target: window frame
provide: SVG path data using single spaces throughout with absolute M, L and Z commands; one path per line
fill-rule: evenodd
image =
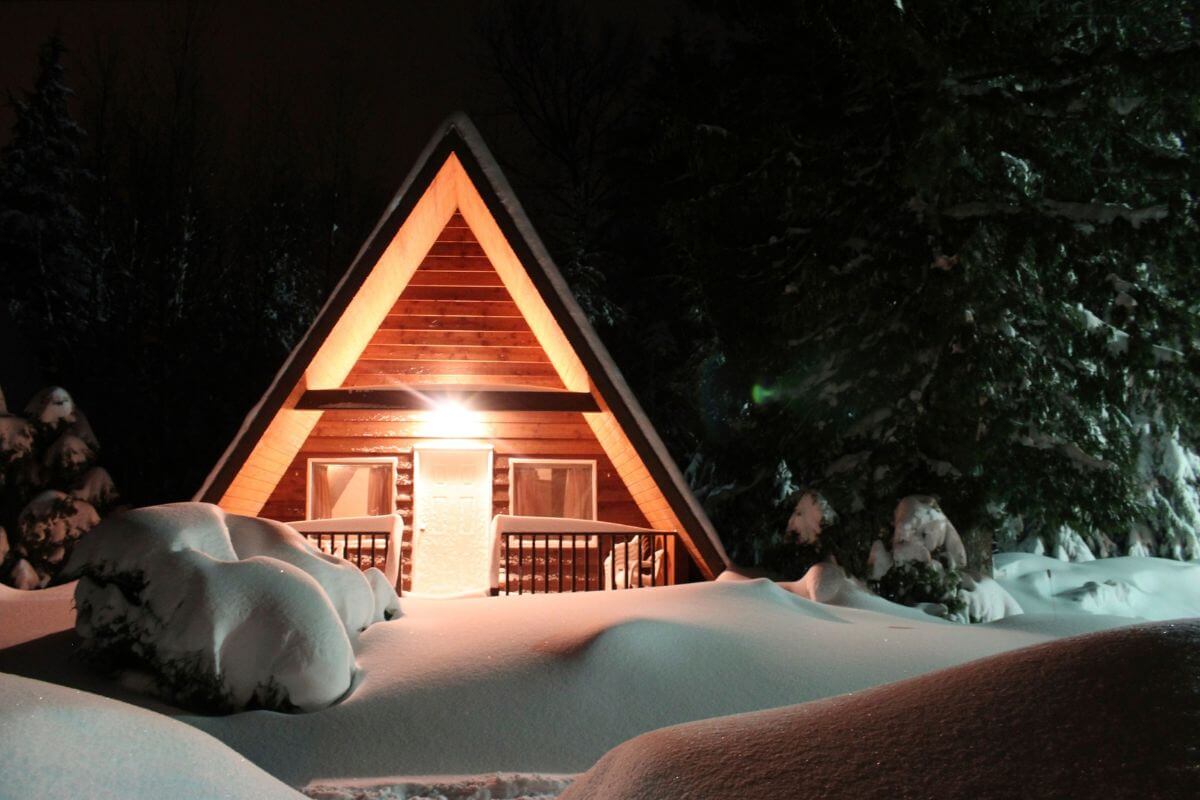
M 391 513 L 395 513 L 397 495 L 398 461 L 395 456 L 372 456 L 368 457 L 311 457 L 307 459 L 306 479 L 305 520 L 328 519 L 338 519 L 338 517 L 319 518 L 313 516 L 313 490 L 314 468 L 317 464 L 326 465 L 378 465 L 387 464 L 391 469 L 391 479 L 389 483 L 389 492 Z
M 592 498 L 591 515 L 590 519 L 580 521 L 598 521 L 598 461 L 594 459 L 565 459 L 526 457 L 509 457 L 508 480 L 509 512 L 514 516 L 518 515 L 515 506 L 515 480 L 516 466 L 521 465 L 573 466 L 586 465 L 591 467 Z M 561 517 L 544 517 L 548 519 L 565 519 Z

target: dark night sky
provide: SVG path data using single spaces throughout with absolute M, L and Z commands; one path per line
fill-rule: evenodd
M 256 97 L 280 93 L 293 104 L 297 126 L 316 119 L 317 109 L 309 108 L 318 88 L 339 81 L 358 86 L 375 110 L 366 136 L 390 138 L 371 150 L 387 154 L 378 169 L 399 179 L 437 123 L 454 109 L 478 114 L 488 101 L 481 93 L 472 45 L 476 23 L 488 4 L 470 0 L 362 0 L 338 3 L 295 0 L 285 3 L 243 3 L 221 0 L 201 4 L 209 34 L 201 56 L 207 89 L 220 91 L 216 103 L 229 115 L 245 114 Z M 38 46 L 57 26 L 70 50 L 68 82 L 84 87 L 88 56 L 100 47 L 116 45 L 127 57 L 152 56 L 164 46 L 166 26 L 182 11 L 182 4 L 74 2 L 9 2 L 0 3 L 0 92 L 18 93 L 32 83 Z M 606 0 L 600 13 L 635 23 L 648 40 L 668 29 L 682 4 L 676 2 L 648 3 L 635 0 Z M 0 111 L 0 144 L 8 139 L 12 118 L 7 105 Z

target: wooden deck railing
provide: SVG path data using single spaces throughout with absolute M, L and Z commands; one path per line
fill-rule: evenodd
M 362 571 L 375 567 L 385 572 L 390 546 L 390 537 L 386 534 L 376 531 L 372 532 L 357 532 L 307 530 L 299 532 L 324 553 L 339 556 L 354 564 Z M 398 593 L 401 587 L 397 586 Z
M 500 586 L 503 594 L 546 593 L 638 588 L 665 585 L 671 581 L 670 560 L 676 533 L 632 534 L 611 532 L 551 533 L 503 532 L 501 536 L 501 565 Z

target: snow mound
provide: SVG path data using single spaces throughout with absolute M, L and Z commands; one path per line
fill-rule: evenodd
M 990 577 L 975 577 L 964 573 L 961 595 L 966 599 L 966 615 L 971 622 L 989 622 L 1024 613 L 1024 609 L 1003 586 Z
M 1030 553 L 1001 553 L 994 556 L 993 567 L 995 579 L 1028 613 L 1051 614 L 1092 614 L 1158 620 L 1200 617 L 1200 564 L 1150 557 L 1124 557 L 1072 562 Z
M 1031 647 L 854 694 L 801 705 L 699 721 L 642 734 L 610 751 L 562 795 L 563 800 L 657 800 L 687 797 L 795 797 L 850 798 L 936 797 L 1183 797 L 1200 795 L 1200 772 L 1194 757 L 1200 742 L 1200 621 L 1124 628 Z M 1145 735 L 1150 731 L 1171 731 L 1167 736 Z
M 181 503 L 134 510 L 110 517 L 79 542 L 63 575 L 79 579 L 75 591 L 77 633 L 85 640 L 84 649 L 99 664 L 132 664 L 149 674 L 159 692 L 177 704 L 224 712 L 254 706 L 285 710 L 313 710 L 330 705 L 349 691 L 356 668 L 350 637 L 370 624 L 377 607 L 396 603 L 394 590 L 377 600 L 368 579 L 346 561 L 318 552 L 297 532 L 280 523 L 229 514 L 210 504 Z
M 3 796 L 10 798 L 69 798 L 118 797 L 133 800 L 147 798 L 248 800 L 303 797 L 215 739 L 167 716 L 99 696 L 17 676 L 0 674 L 0 750 L 3 754 Z

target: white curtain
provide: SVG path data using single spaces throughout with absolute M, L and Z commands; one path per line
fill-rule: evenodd
M 313 470 L 311 508 L 311 518 L 316 519 L 328 519 L 331 514 L 331 502 L 328 472 L 325 465 L 315 464 Z
M 592 519 L 592 488 L 591 467 L 581 465 L 564 467 L 565 479 L 563 483 L 562 506 L 561 517 L 576 519 Z
M 513 474 L 512 499 L 512 513 L 520 515 L 588 519 L 593 519 L 593 481 L 591 465 L 557 464 L 538 463 L 515 465 Z
M 376 516 L 390 514 L 395 510 L 389 507 L 391 498 L 391 489 L 390 482 L 392 475 L 391 469 L 384 465 L 375 465 L 370 468 L 368 490 L 368 505 L 367 514 Z

